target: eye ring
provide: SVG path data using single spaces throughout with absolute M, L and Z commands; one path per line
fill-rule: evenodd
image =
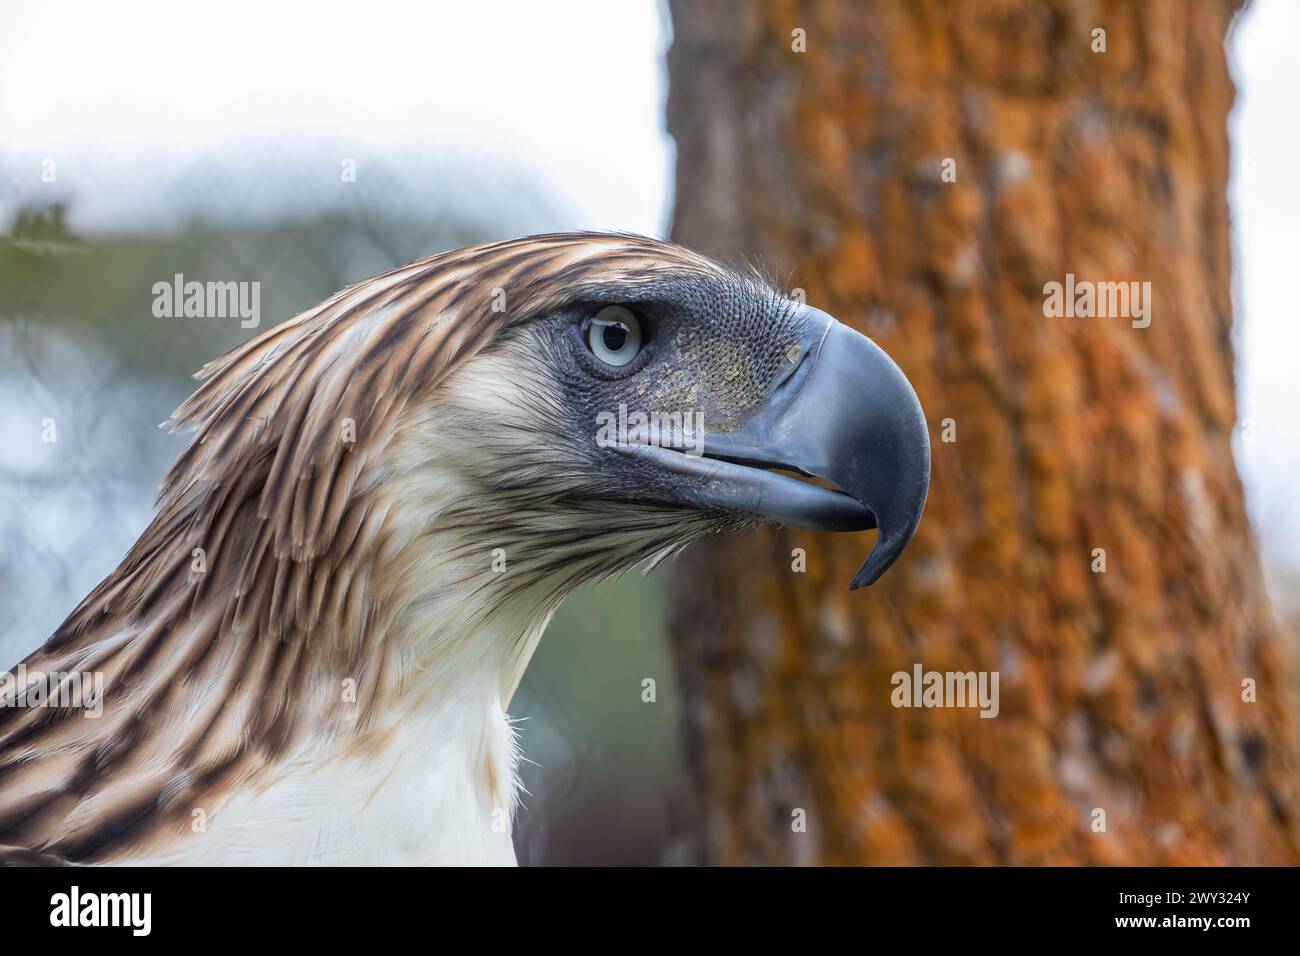
M 631 363 L 642 350 L 645 338 L 640 320 L 632 311 L 625 307 L 615 305 L 602 307 L 586 324 L 583 337 L 589 351 L 603 363 L 613 368 L 621 368 Z

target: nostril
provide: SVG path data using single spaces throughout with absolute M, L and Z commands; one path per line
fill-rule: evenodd
M 776 373 L 769 385 L 767 393 L 769 398 L 783 386 L 801 372 L 808 364 L 809 357 L 815 353 L 815 349 L 808 347 L 807 342 L 793 341 L 785 348 Z

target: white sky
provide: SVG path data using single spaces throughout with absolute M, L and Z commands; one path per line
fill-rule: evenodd
M 1255 440 L 1238 444 L 1249 499 L 1266 555 L 1294 567 L 1300 567 L 1300 496 L 1297 492 L 1300 458 L 1300 313 L 1292 284 L 1300 273 L 1300 182 L 1294 165 L 1300 154 L 1300 58 L 1294 45 L 1300 34 L 1300 4 L 1290 0 L 1257 1 L 1238 22 L 1229 47 L 1239 94 L 1229 127 L 1232 136 L 1233 178 L 1229 193 L 1234 224 L 1240 416 L 1253 420 Z
M 77 226 L 129 226 L 150 214 L 138 198 L 152 175 L 161 179 L 193 157 L 227 157 L 232 169 L 259 168 L 265 196 L 291 193 L 303 171 L 279 169 L 280 145 L 316 141 L 323 155 L 402 158 L 450 152 L 489 172 L 510 165 L 531 184 L 554 195 L 567 220 L 556 225 L 664 233 L 671 196 L 673 147 L 664 130 L 666 15 L 656 0 L 556 3 L 455 0 L 449 3 L 335 2 L 280 4 L 242 0 L 201 6 L 171 2 L 58 2 L 54 0 L 7 0 L 0 15 L 0 174 L 13 177 L 9 201 L 39 181 L 41 159 L 57 158 L 60 182 L 76 196 Z M 1231 191 L 1237 248 L 1242 415 L 1253 418 L 1256 440 L 1239 446 L 1253 507 L 1266 549 L 1300 565 L 1300 507 L 1291 491 L 1300 463 L 1300 333 L 1291 283 L 1300 266 L 1300 183 L 1292 164 L 1300 152 L 1300 59 L 1293 46 L 1300 33 L 1300 2 L 1256 0 L 1231 39 L 1240 98 L 1233 116 L 1234 180 Z M 0 215 L 7 215 L 5 190 L 0 188 Z
M 22 160 L 17 173 L 37 184 L 43 157 L 56 158 L 59 178 L 74 185 L 87 166 L 117 166 L 139 177 L 183 165 L 186 157 L 228 155 L 233 166 L 277 161 L 305 141 L 320 141 L 329 156 L 377 155 L 394 161 L 447 152 L 500 158 L 538 176 L 576 211 L 575 225 L 660 232 L 666 219 L 672 146 L 663 129 L 665 16 L 655 2 L 486 2 L 482 0 L 277 3 L 243 0 L 211 3 L 6 0 L 0 11 L 0 160 Z M 132 221 L 136 182 L 123 190 L 99 189 L 76 197 L 91 205 L 92 225 Z M 337 183 L 338 161 L 333 159 L 329 172 Z

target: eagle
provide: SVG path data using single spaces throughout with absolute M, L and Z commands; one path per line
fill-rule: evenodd
M 499 242 L 436 255 L 352 285 L 206 365 L 197 391 L 163 424 L 194 433 L 159 487 L 156 515 L 119 565 L 20 666 L 27 682 L 53 679 L 42 706 L 15 706 L 24 686 L 0 687 L 0 858 L 9 863 L 173 865 L 512 864 L 519 750 L 506 708 L 554 610 L 575 586 L 665 558 L 704 536 L 776 523 L 823 531 L 878 530 L 872 552 L 850 586 L 870 585 L 900 556 L 919 523 L 931 478 L 928 427 L 914 390 L 896 364 L 872 341 L 781 288 L 758 270 L 718 260 L 665 241 L 626 234 L 560 233 Z M 96 715 L 58 690 L 78 674 L 103 677 Z

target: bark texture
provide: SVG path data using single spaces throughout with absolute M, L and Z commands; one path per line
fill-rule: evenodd
M 930 503 L 913 546 L 873 589 L 846 591 L 872 536 L 828 537 L 786 529 L 705 545 L 682 560 L 674 584 L 673 644 L 682 684 L 689 791 L 682 804 L 683 858 L 717 863 L 1188 864 L 1300 862 L 1294 682 L 1265 593 L 1231 448 L 1236 428 L 1226 120 L 1234 95 L 1223 46 L 1237 3 L 1167 0 L 1138 3 L 1035 0 L 725 3 L 674 2 L 668 125 L 679 146 L 674 239 L 707 252 L 759 260 L 824 309 L 879 341 L 913 380 L 931 425 L 935 461 Z M 974 709 L 895 709 L 890 676 L 919 662 L 928 670 L 1000 672 L 1000 715 L 982 720 Z M 1077 280 L 1151 282 L 1150 327 L 1135 329 L 1127 318 L 1046 318 L 1044 283 Z M 807 572 L 792 571 L 793 548 L 807 549 Z M 1094 28 L 1105 29 L 1106 52 L 1094 52 Z M 1257 701 L 1243 701 L 1244 678 L 1256 683 Z M 941 179 L 946 158 L 955 160 L 956 182 Z

